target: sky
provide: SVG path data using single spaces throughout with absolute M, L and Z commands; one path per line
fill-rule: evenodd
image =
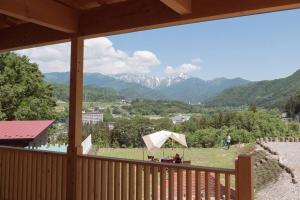
M 300 69 L 300 9 L 280 12 L 212 21 L 132 33 L 111 36 L 85 40 L 85 49 L 84 72 L 94 72 L 111 75 L 122 73 L 147 74 L 163 77 L 168 76 L 176 76 L 182 73 L 208 80 L 220 77 L 232 78 L 239 77 L 252 81 L 265 80 L 270 80 L 285 77 Z M 38 62 L 41 72 L 60 72 L 69 71 L 70 43 L 54 45 L 17 51 L 17 53 L 26 55 L 34 62 Z

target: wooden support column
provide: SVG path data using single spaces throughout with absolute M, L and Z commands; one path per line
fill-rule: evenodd
M 253 164 L 253 160 L 252 156 L 244 155 L 240 155 L 236 161 L 236 182 L 237 200 L 254 200 L 254 177 Z
M 81 170 L 77 164 L 77 157 L 82 154 L 82 148 L 81 144 L 82 140 L 82 107 L 83 85 L 83 59 L 84 43 L 83 38 L 79 37 L 73 37 L 71 40 L 71 57 L 70 90 L 69 115 L 69 137 L 68 152 L 67 181 L 67 200 L 75 200 L 80 199 L 78 193 L 80 190 L 79 185 L 80 185 L 77 181 L 80 174 Z

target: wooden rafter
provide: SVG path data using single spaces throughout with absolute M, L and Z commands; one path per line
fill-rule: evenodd
M 62 42 L 66 42 L 69 41 L 70 35 L 68 34 L 57 31 L 37 25 L 29 23 L 25 24 L 22 24 L 15 27 L 8 28 L 0 30 L 0 52 L 7 51 L 15 50 L 24 48 L 28 48 L 37 46 L 48 45 Z
M 50 0 L 0 0 L 0 13 L 19 19 L 29 22 L 44 26 L 50 28 L 64 32 L 71 33 L 76 33 L 78 26 L 78 19 L 76 11 L 68 7 L 54 1 Z
M 192 0 L 159 0 L 162 2 L 179 14 L 183 15 L 188 14 L 190 14 L 192 11 Z

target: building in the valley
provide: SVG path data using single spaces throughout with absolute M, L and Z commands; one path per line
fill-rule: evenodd
M 87 112 L 83 111 L 82 114 L 82 122 L 85 124 L 89 123 L 90 124 L 94 124 L 99 122 L 103 122 L 103 113 L 101 113 L 97 111 Z
M 174 125 L 175 124 L 180 124 L 184 122 L 189 120 L 190 117 L 188 116 L 178 115 L 171 118 L 171 119 Z
M 0 121 L 0 145 L 6 146 L 25 147 L 32 147 L 32 148 L 47 144 L 48 140 L 48 129 L 54 122 L 54 120 L 36 120 L 32 121 Z

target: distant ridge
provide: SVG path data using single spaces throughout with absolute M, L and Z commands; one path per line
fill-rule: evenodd
M 262 81 L 251 83 L 245 86 L 234 87 L 229 89 L 225 90 L 216 97 L 208 101 L 208 104 L 212 105 L 223 106 L 239 106 L 254 103 L 259 106 L 266 107 L 282 107 L 290 96 L 295 94 L 300 88 L 300 69 L 293 74 L 285 78 L 277 79 L 269 81 Z

